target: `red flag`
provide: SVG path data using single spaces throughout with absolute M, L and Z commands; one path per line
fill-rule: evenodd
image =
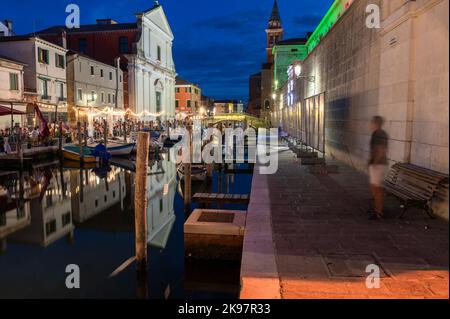
M 50 131 L 49 131 L 47 122 L 44 117 L 37 104 L 34 104 L 36 115 L 38 117 L 40 124 L 40 135 L 44 137 L 45 138 L 49 136 L 50 136 Z

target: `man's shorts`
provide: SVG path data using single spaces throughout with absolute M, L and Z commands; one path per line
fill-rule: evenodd
M 369 168 L 369 172 L 370 184 L 377 187 L 382 187 L 383 185 L 384 180 L 386 176 L 387 170 L 387 165 L 370 165 Z

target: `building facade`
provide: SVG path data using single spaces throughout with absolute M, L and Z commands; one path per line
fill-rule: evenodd
M 199 86 L 190 82 L 185 80 L 178 76 L 176 79 L 175 93 L 176 91 L 175 99 L 176 99 L 175 103 L 176 113 L 180 117 L 184 117 L 188 115 L 196 115 L 202 113 L 201 106 L 202 108 L 201 102 L 202 92 Z M 205 113 L 205 109 L 203 109 L 203 113 Z
M 23 78 L 25 64 L 18 61 L 0 56 L 0 106 L 22 112 L 26 112 L 26 104 L 23 100 L 24 86 L 24 76 Z M 21 126 L 26 123 L 26 116 L 22 115 L 13 115 L 12 117 L 8 116 L 0 116 L 0 129 L 13 128 L 16 122 Z
M 259 117 L 261 112 L 261 72 L 255 74 L 250 76 L 249 83 L 249 97 L 248 108 L 247 112 L 255 116 Z
M 16 59 L 25 63 L 24 72 L 24 98 L 28 105 L 28 125 L 34 125 L 34 105 L 38 105 L 41 111 L 48 122 L 52 122 L 67 119 L 67 108 L 66 55 L 67 51 L 64 47 L 59 46 L 35 36 L 14 36 L 0 38 L 0 54 L 9 58 Z
M 11 36 L 15 35 L 13 31 L 13 26 L 12 21 L 8 20 L 6 20 L 2 21 L 4 22 L 0 21 L 0 37 Z
M 63 43 L 66 36 L 67 45 L 69 49 L 82 53 L 98 61 L 114 66 L 117 57 L 121 58 L 121 68 L 124 73 L 123 89 L 124 93 L 124 104 L 130 118 L 147 121 L 158 119 L 173 119 L 175 115 L 175 79 L 176 75 L 175 66 L 172 55 L 172 48 L 174 37 L 162 6 L 156 2 L 152 8 L 136 15 L 137 22 L 131 23 L 119 23 L 110 19 L 97 20 L 97 24 L 91 25 L 82 25 L 77 29 L 68 29 L 63 26 L 56 26 L 37 32 L 40 36 L 55 43 Z
M 114 120 L 120 120 L 124 118 L 125 113 L 124 104 L 123 81 L 123 73 L 120 67 L 120 58 L 116 58 L 116 66 L 112 66 L 92 59 L 77 52 L 72 51 L 67 54 L 67 66 L 68 100 L 69 120 L 73 126 L 78 121 L 82 122 L 87 121 L 91 129 L 93 121 L 103 119 L 108 120 L 110 132 L 112 129 Z
M 239 113 L 243 113 L 244 111 L 244 105 L 242 101 L 236 100 L 218 100 L 214 101 L 214 109 L 213 113 L 216 114 L 220 114 Z

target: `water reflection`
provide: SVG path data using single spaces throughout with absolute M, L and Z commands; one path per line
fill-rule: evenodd
M 103 168 L 81 169 L 57 162 L 52 164 L 36 166 L 29 172 L 0 172 L 0 297 L 17 298 L 99 298 L 136 298 L 135 265 L 129 266 L 112 279 L 108 276 L 134 254 L 134 173 L 122 167 L 134 167 L 133 161 L 123 160 L 120 165 Z M 149 254 L 148 293 L 149 298 L 220 297 L 236 297 L 238 292 L 238 267 L 223 264 L 186 262 L 184 258 L 184 239 L 183 226 L 186 218 L 182 196 L 177 192 L 178 185 L 176 165 L 170 161 L 167 153 L 161 160 L 152 162 L 148 170 L 148 232 Z M 210 191 L 228 188 L 234 193 L 239 186 L 247 194 L 252 177 L 227 177 L 215 172 L 212 184 L 203 187 Z M 72 263 L 79 265 L 82 273 L 82 288 L 76 291 L 65 289 L 65 267 Z M 229 278 L 225 275 L 231 273 L 230 286 L 220 284 L 220 278 Z M 217 278 L 218 272 L 223 274 Z

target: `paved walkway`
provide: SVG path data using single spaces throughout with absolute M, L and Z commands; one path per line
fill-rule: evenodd
M 420 298 L 449 298 L 449 231 L 448 222 L 441 220 L 431 220 L 421 211 L 412 209 L 405 220 L 398 220 L 399 204 L 395 199 L 387 199 L 386 219 L 379 221 L 369 221 L 365 212 L 370 204 L 370 195 L 367 189 L 367 177 L 339 163 L 339 174 L 317 175 L 310 174 L 307 167 L 301 167 L 292 151 L 282 151 L 279 158 L 279 172 L 274 175 L 260 175 L 256 166 L 253 182 L 252 197 L 249 207 L 241 273 L 242 285 L 241 298 Z M 381 284 L 379 289 L 366 289 L 366 267 L 369 263 L 381 265 Z

